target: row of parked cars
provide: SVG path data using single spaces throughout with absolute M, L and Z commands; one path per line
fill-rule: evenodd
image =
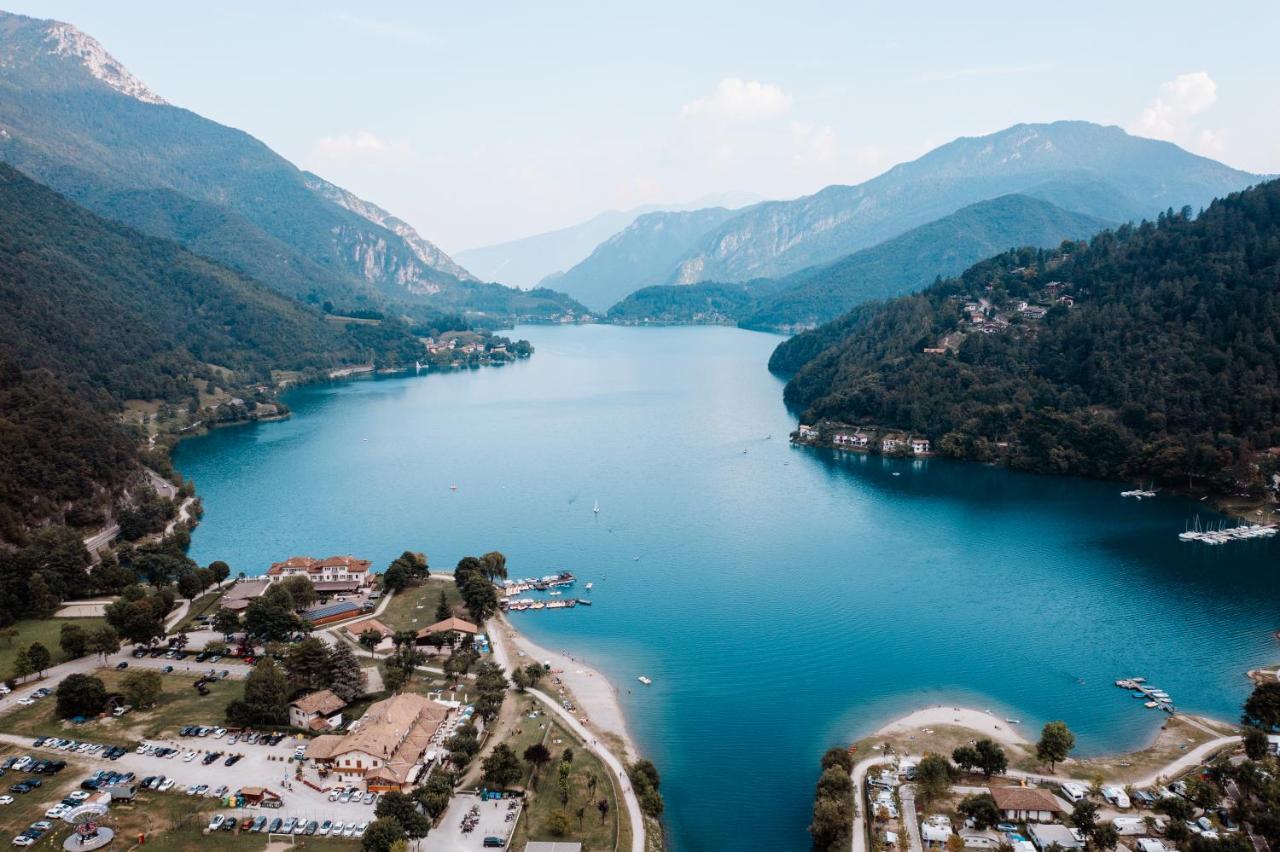
M 13 845 L 22 847 L 32 845 L 54 826 L 49 820 L 41 820 L 31 824 L 28 828 L 14 838 Z
M 375 805 L 380 795 L 372 792 L 362 793 L 357 787 L 353 786 L 346 788 L 339 786 L 330 790 L 328 796 L 329 802 L 349 803 L 347 802 L 362 803 L 368 805 Z
M 142 743 L 134 750 L 138 754 L 171 759 L 181 754 L 182 761 L 189 763 L 195 760 L 199 755 L 195 750 L 187 750 L 183 751 L 176 748 L 154 744 Z M 210 751 L 203 756 L 201 764 L 207 766 L 224 757 L 226 753 L 222 751 Z M 228 754 L 223 762 L 225 766 L 233 766 L 243 758 L 242 754 Z
M 110 746 L 101 744 L 54 737 L 39 737 L 33 741 L 33 747 L 41 747 L 90 756 L 99 756 L 106 759 L 115 760 L 128 753 L 128 748 L 121 746 Z
M 304 820 L 277 817 L 269 820 L 264 816 L 249 816 L 239 819 L 233 815 L 216 814 L 212 818 L 208 827 L 210 831 L 234 831 L 238 827 L 241 832 L 273 833 L 354 838 L 361 838 L 370 824 L 366 821 L 355 822 Z
M 29 706 L 33 705 L 38 701 L 52 694 L 52 690 L 46 687 L 42 687 L 32 692 L 29 696 L 27 696 L 17 699 L 17 704 L 24 706 Z
M 240 742 L 275 746 L 285 738 L 286 734 L 276 733 L 269 734 L 253 731 L 242 731 L 240 732 L 231 732 L 227 743 L 232 744 Z M 180 728 L 179 735 L 183 737 L 211 737 L 215 739 L 221 739 L 229 733 L 227 729 L 221 727 L 199 726 L 192 725 Z
M 80 786 L 82 790 L 93 792 L 105 788 L 130 783 L 135 777 L 134 772 L 123 773 L 109 770 L 99 770 L 81 782 Z

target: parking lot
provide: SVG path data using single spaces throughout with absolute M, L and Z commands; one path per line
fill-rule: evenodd
M 230 732 L 218 737 L 211 733 L 204 737 L 178 737 L 152 741 L 145 744 L 173 751 L 165 755 L 130 750 L 113 759 L 107 757 L 108 747 L 88 752 L 78 751 L 80 744 L 69 751 L 46 744 L 34 747 L 33 740 L 1 735 L 3 741 L 22 746 L 19 753 L 35 759 L 57 760 L 69 755 L 74 757 L 80 768 L 77 778 L 82 774 L 87 777 L 100 770 L 133 775 L 132 780 L 139 783 L 150 777 L 165 776 L 161 791 L 174 795 L 197 795 L 210 798 L 221 789 L 234 794 L 246 785 L 268 788 L 280 797 L 281 807 L 273 810 L 228 808 L 219 813 L 238 815 L 241 820 L 250 813 L 306 822 L 342 821 L 345 826 L 373 820 L 374 805 L 359 797 L 348 801 L 330 800 L 328 791 L 318 791 L 293 779 L 295 764 L 291 759 L 300 741 L 286 735 L 274 745 L 264 743 L 232 742 Z M 230 767 L 225 764 L 232 755 L 240 756 Z M 214 760 L 204 763 L 210 753 L 220 753 Z M 27 795 L 39 795 L 38 789 Z
M 478 796 L 459 794 L 453 798 L 438 827 L 433 828 L 424 844 L 433 852 L 473 852 L 483 848 L 484 838 L 492 836 L 508 840 L 516 824 L 514 815 L 519 811 L 511 806 L 515 799 L 481 801 Z M 464 821 L 474 810 L 475 814 L 474 826 L 469 832 L 463 830 Z

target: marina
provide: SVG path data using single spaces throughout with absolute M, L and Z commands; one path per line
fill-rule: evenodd
M 1211 545 L 1220 545 L 1235 541 L 1272 537 L 1277 533 L 1276 524 L 1246 524 L 1242 522 L 1236 526 L 1230 527 L 1219 524 L 1216 528 L 1201 529 L 1198 516 L 1193 526 L 1177 536 L 1180 540 L 1186 542 L 1198 542 Z
M 1128 690 L 1134 699 L 1143 700 L 1144 706 L 1150 709 L 1159 709 L 1172 714 L 1176 713 L 1171 696 L 1165 691 L 1157 687 L 1147 686 L 1145 677 L 1133 677 L 1115 680 L 1115 687 Z
M 515 600 L 500 602 L 500 609 L 505 612 L 517 612 L 533 610 L 554 609 L 564 609 L 573 608 L 579 605 L 591 606 L 591 602 L 585 599 L 563 598 L 548 600 L 529 598 L 523 598 Z

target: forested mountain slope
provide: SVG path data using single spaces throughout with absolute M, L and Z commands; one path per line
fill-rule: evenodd
M 192 254 L 174 242 L 147 236 L 93 214 L 6 165 L 0 164 L 0 409 L 0 538 L 11 536 L 20 523 L 44 519 L 77 500 L 102 500 L 133 471 L 135 445 L 115 420 L 123 400 L 160 400 L 177 405 L 195 399 L 208 381 L 234 389 L 271 382 L 271 369 L 306 371 L 355 362 L 408 363 L 423 349 L 409 329 L 396 323 L 345 328 L 231 270 Z
M 1016 467 L 1040 471 L 1206 484 L 1220 490 L 1261 489 L 1276 463 L 1270 448 L 1280 447 L 1280 182 L 1270 182 L 1212 203 L 1197 219 L 1187 210 L 1135 226 L 1127 225 L 1057 251 L 1018 250 L 999 255 L 919 294 L 858 308 L 838 321 L 780 345 L 770 364 L 775 371 L 798 370 L 786 387 L 787 403 L 803 410 L 804 423 L 824 418 L 905 428 L 929 436 L 943 453 L 962 458 L 1003 458 Z

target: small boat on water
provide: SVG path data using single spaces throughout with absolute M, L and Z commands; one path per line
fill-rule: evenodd
M 592 605 L 592 601 L 585 598 L 577 599 L 578 605 L 590 606 Z
M 642 675 L 637 677 L 638 681 L 645 685 L 651 685 L 652 680 L 646 676 Z
M 562 592 L 557 590 L 558 591 L 553 591 L 547 592 L 551 596 L 559 596 L 563 594 Z
M 593 588 L 593 583 L 588 581 L 585 585 L 585 589 L 589 591 Z
M 1022 724 L 1022 720 L 1018 719 L 1010 718 L 1006 718 L 1005 721 L 1008 724 Z
M 1148 701 L 1143 705 L 1150 709 L 1154 709 L 1160 706 L 1158 702 L 1154 701 Z
M 594 502 L 593 509 L 593 513 L 598 514 L 600 511 L 598 500 Z
M 454 484 L 450 486 L 450 491 L 454 491 L 458 490 L 458 485 Z

